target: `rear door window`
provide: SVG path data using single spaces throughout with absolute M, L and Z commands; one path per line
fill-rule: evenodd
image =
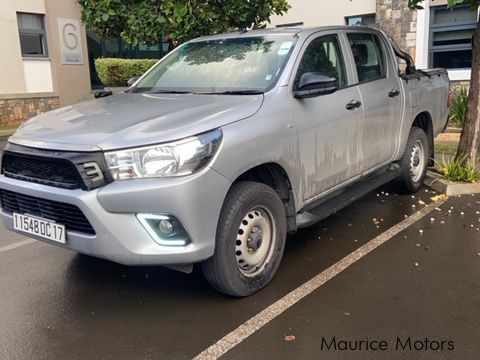
M 382 47 L 378 36 L 368 33 L 351 33 L 347 35 L 350 44 L 356 67 L 359 83 L 369 82 L 384 78 L 386 77 L 385 57 L 383 53 Z

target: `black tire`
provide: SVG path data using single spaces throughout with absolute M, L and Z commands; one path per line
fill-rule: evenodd
M 399 162 L 400 168 L 400 176 L 396 179 L 395 184 L 397 191 L 405 194 L 409 194 L 418 192 L 422 185 L 428 168 L 428 160 L 430 152 L 428 139 L 427 136 L 423 130 L 417 127 L 412 127 L 407 142 L 404 154 L 402 158 Z M 421 154 L 415 153 L 419 146 L 422 147 Z M 415 166 L 417 161 L 419 162 L 417 166 Z
M 266 185 L 254 182 L 240 182 L 233 185 L 224 202 L 217 227 L 215 251 L 214 256 L 202 263 L 202 269 L 205 277 L 212 287 L 221 292 L 236 297 L 243 297 L 248 296 L 262 289 L 271 281 L 278 269 L 283 255 L 286 238 L 286 218 L 285 209 L 279 196 L 273 189 Z M 242 256 L 250 258 L 264 253 L 267 247 L 266 256 L 260 267 L 247 264 Z M 248 244 L 252 245 L 252 237 L 255 237 L 256 250 L 249 248 L 248 255 L 241 253 Z M 270 234 L 267 239 L 261 239 L 265 233 Z M 252 216 L 252 220 L 248 224 L 248 216 Z M 267 217 L 270 222 L 264 223 Z M 247 267 L 250 269 L 243 269 L 239 267 Z M 271 232 L 265 224 L 270 226 Z M 253 225 L 260 223 L 258 227 Z

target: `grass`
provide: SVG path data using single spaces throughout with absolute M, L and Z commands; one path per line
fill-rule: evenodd
M 465 120 L 467 111 L 469 95 L 467 90 L 465 87 L 461 87 L 453 96 L 452 103 L 450 111 L 450 116 L 449 120 L 452 125 L 459 128 L 462 128 Z
M 445 160 L 445 153 L 442 153 L 442 161 L 436 162 L 435 167 L 436 171 L 441 174 L 444 179 L 451 181 L 464 182 L 468 183 L 472 183 L 476 182 L 480 180 L 480 169 L 475 168 L 475 166 L 468 161 L 467 162 L 465 157 L 457 159 L 452 156 Z
M 456 155 L 457 149 L 458 149 L 458 145 L 456 144 L 450 144 L 452 145 L 446 144 L 435 144 L 435 154 L 439 154 L 444 155 L 442 154 L 451 155 Z

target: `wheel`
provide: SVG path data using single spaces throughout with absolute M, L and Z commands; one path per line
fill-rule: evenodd
M 427 171 L 429 151 L 428 139 L 426 133 L 421 129 L 416 127 L 412 127 L 409 136 L 404 154 L 402 158 L 399 162 L 400 168 L 400 175 L 397 179 L 395 184 L 399 192 L 407 194 L 417 192 L 422 185 Z
M 285 209 L 279 196 L 273 189 L 266 185 L 254 182 L 240 182 L 233 185 L 225 200 L 217 228 L 215 251 L 213 256 L 202 264 L 202 269 L 205 277 L 212 287 L 219 291 L 232 296 L 241 297 L 251 295 L 264 287 L 271 281 L 278 269 L 282 258 L 286 239 L 286 218 Z

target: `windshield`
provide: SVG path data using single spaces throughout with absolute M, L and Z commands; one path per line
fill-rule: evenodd
M 281 73 L 293 47 L 295 38 L 290 35 L 277 35 L 279 36 L 250 37 L 203 41 L 187 43 L 177 49 L 145 76 L 132 90 L 133 92 L 212 93 L 262 93 L 273 87 Z

